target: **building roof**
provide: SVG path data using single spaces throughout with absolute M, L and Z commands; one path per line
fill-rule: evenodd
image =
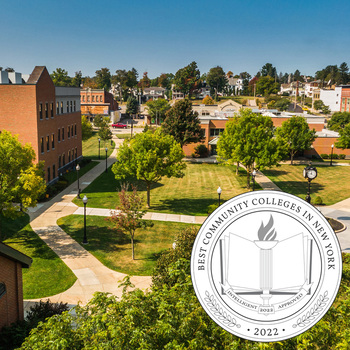
M 27 79 L 27 84 L 37 84 L 43 72 L 46 68 L 45 66 L 35 66 L 34 70 L 33 71 L 30 75 L 28 81 Z
M 12 248 L 5 244 L 0 242 L 0 255 L 5 257 L 11 260 L 21 263 L 22 267 L 27 268 L 31 267 L 32 262 L 32 258 L 31 258 L 24 254 Z

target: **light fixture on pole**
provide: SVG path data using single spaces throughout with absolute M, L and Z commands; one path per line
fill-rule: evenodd
M 80 167 L 78 163 L 76 167 L 77 175 L 77 183 L 78 187 L 77 198 L 80 199 L 80 193 L 79 178 L 79 173 Z
M 308 190 L 307 195 L 305 200 L 309 203 L 311 203 L 310 188 L 311 181 L 317 177 L 317 170 L 316 168 L 311 166 L 311 162 L 310 161 L 310 165 L 304 168 L 303 173 L 304 179 L 305 177 L 308 181 Z
M 330 166 L 332 166 L 333 155 L 334 145 L 333 143 L 331 146 L 331 153 Z
M 88 242 L 86 232 L 86 205 L 88 201 L 88 199 L 85 195 L 82 201 L 83 201 L 84 207 L 84 231 L 83 244 L 88 244 Z
M 255 188 L 255 176 L 256 178 L 257 171 L 254 169 L 252 172 L 253 187 L 252 191 L 253 190 L 254 192 Z
M 218 196 L 218 206 L 220 206 L 220 198 L 222 190 L 220 187 L 220 185 L 217 190 Z
M 106 146 L 105 150 L 106 154 L 106 167 L 105 172 L 107 173 L 108 172 L 107 159 L 107 155 L 108 149 Z
M 100 158 L 100 141 L 101 141 L 99 137 L 98 139 L 99 145 L 98 158 L 99 160 Z

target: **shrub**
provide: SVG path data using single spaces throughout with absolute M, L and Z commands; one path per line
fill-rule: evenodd
M 322 205 L 323 203 L 323 201 L 321 197 L 319 196 L 317 196 L 314 201 L 314 205 Z
M 32 326 L 36 327 L 36 326 L 40 321 L 44 321 L 45 319 L 54 315 L 58 315 L 63 313 L 64 311 L 68 311 L 69 309 L 68 305 L 69 304 L 60 302 L 61 303 L 53 303 L 48 300 L 45 302 L 41 300 L 40 301 L 40 302 L 35 304 L 34 306 L 30 307 L 30 310 L 27 315 L 26 319 L 28 323 Z
M 324 159 L 328 159 L 329 158 L 328 154 L 320 154 L 321 158 Z
M 333 155 L 329 154 L 329 159 L 338 159 L 338 154 L 336 154 L 334 153 Z
M 214 101 L 209 95 L 205 95 L 207 96 L 203 98 L 202 103 L 202 104 L 209 105 L 214 105 Z
M 201 144 L 195 147 L 195 152 L 194 152 L 196 157 L 204 158 L 208 156 L 208 148 L 203 144 Z
M 247 101 L 249 101 L 247 99 L 243 99 L 242 101 L 242 105 L 247 105 Z
M 346 155 L 344 154 L 339 154 L 339 159 L 345 159 L 346 157 Z

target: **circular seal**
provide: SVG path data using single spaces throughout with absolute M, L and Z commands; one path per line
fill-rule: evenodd
M 305 201 L 293 195 L 276 191 L 256 191 L 239 195 L 226 202 L 210 215 L 201 227 L 194 243 L 191 259 L 191 273 L 193 285 L 199 301 L 206 312 L 217 324 L 230 333 L 245 339 L 262 342 L 281 341 L 301 334 L 318 322 L 328 310 L 336 297 L 340 285 L 342 270 L 341 250 L 336 236 L 324 216 L 314 207 Z

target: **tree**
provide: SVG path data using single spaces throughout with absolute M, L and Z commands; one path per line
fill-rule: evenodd
M 75 71 L 75 75 L 73 79 L 72 77 L 71 85 L 75 87 L 81 87 L 82 81 L 82 73 L 81 71 L 77 71 L 76 73 Z
M 159 98 L 156 100 L 150 100 L 146 103 L 148 110 L 149 115 L 153 118 L 158 120 L 159 121 L 164 120 L 166 113 L 170 108 L 170 105 L 168 101 L 164 99 Z
M 283 98 L 278 100 L 274 103 L 273 107 L 277 108 L 281 111 L 285 111 L 288 110 L 289 107 L 291 102 L 289 101 L 291 100 Z
M 277 75 L 277 71 L 275 67 L 270 63 L 266 63 L 262 68 L 261 71 L 261 75 L 262 77 L 269 76 L 275 78 Z
M 102 128 L 104 125 L 108 124 L 106 117 L 102 116 L 104 115 L 98 114 L 94 117 L 93 123 L 94 121 L 94 126 L 98 128 Z
M 278 141 L 274 137 L 274 128 L 272 118 L 254 114 L 248 109 L 240 111 L 239 115 L 228 122 L 224 131 L 221 135 L 217 144 L 217 148 L 220 161 L 229 164 L 239 162 L 245 166 L 247 173 L 247 187 L 250 188 L 250 175 L 255 167 L 261 169 L 277 165 L 282 158 L 286 148 Z
M 142 89 L 150 87 L 150 85 L 151 81 L 148 76 L 148 72 L 144 72 L 143 75 L 142 80 L 141 78 L 138 84 L 138 86 Z
M 340 79 L 340 84 L 347 84 L 349 80 L 349 70 L 348 66 L 346 62 L 342 62 L 339 67 Z
M 134 115 L 138 113 L 138 103 L 137 99 L 133 96 L 129 96 L 128 100 L 127 101 L 126 113 L 130 115 Z
M 321 110 L 323 114 L 329 114 L 330 112 L 329 106 L 326 106 L 323 102 L 322 100 L 316 100 L 315 102 L 314 100 L 313 108 L 316 110 Z
M 172 135 L 175 139 L 181 146 L 181 147 L 189 143 L 196 142 L 201 142 L 204 138 L 202 130 L 200 126 L 200 121 L 198 117 L 198 113 L 193 111 L 191 102 L 186 99 L 184 100 L 180 100 L 175 103 L 167 113 L 164 121 L 162 125 L 162 130 L 165 134 Z
M 300 81 L 304 79 L 302 78 L 299 70 L 298 69 L 294 72 L 293 76 L 293 80 L 296 81 Z
M 194 61 L 187 66 L 178 70 L 175 75 L 174 79 L 174 83 L 177 89 L 183 93 L 186 98 L 186 94 L 187 95 L 191 96 L 192 93 L 200 87 L 200 72 L 195 61 Z
M 209 95 L 205 95 L 207 96 L 203 98 L 202 103 L 202 104 L 209 105 L 214 105 L 215 102 L 214 101 Z
M 338 148 L 345 149 L 349 149 L 350 147 L 350 123 L 343 128 L 339 130 L 340 137 L 339 138 L 335 145 Z
M 261 77 L 260 77 L 256 84 L 256 93 L 264 95 L 276 94 L 279 90 L 279 83 L 275 82 L 275 79 L 270 76 L 263 76 Z
M 286 144 L 289 153 L 291 158 L 291 164 L 293 164 L 293 160 L 296 153 L 300 151 L 304 151 L 311 148 L 312 143 L 316 140 L 316 133 L 315 129 L 310 130 L 308 124 L 304 118 L 300 116 L 293 116 L 288 120 L 282 123 L 281 127 L 277 128 L 276 132 L 277 138 L 279 138 L 281 142 Z
M 99 137 L 105 142 L 112 139 L 112 133 L 107 123 L 104 123 L 100 128 L 98 132 Z
M 212 89 L 215 89 L 215 97 L 217 100 L 217 94 L 222 92 L 227 84 L 228 82 L 225 72 L 223 71 L 222 67 L 218 66 L 210 69 L 208 75 L 207 73 L 206 81 Z
M 129 234 L 131 239 L 132 253 L 132 259 L 135 260 L 134 247 L 134 238 L 136 229 L 146 226 L 146 222 L 141 219 L 146 214 L 146 210 L 142 210 L 143 206 L 143 201 L 142 197 L 138 194 L 136 186 L 132 186 L 132 192 L 127 192 L 128 188 L 126 184 L 121 188 L 121 192 L 119 194 L 120 205 L 116 207 L 116 211 L 112 212 L 112 216 L 108 219 L 114 223 L 117 230 L 123 231 Z
M 82 129 L 82 140 L 86 140 L 90 138 L 92 136 L 93 132 L 92 124 L 91 123 L 88 119 L 87 116 L 82 115 L 81 123 Z
M 343 129 L 346 125 L 350 123 L 350 113 L 348 112 L 337 112 L 333 114 L 327 125 L 331 130 L 338 131 L 341 129 Z
M 100 68 L 102 69 L 98 70 L 95 72 L 96 76 L 96 81 L 99 89 L 103 89 L 107 91 L 111 88 L 111 76 L 110 72 L 108 68 Z
M 1 235 L 1 216 L 14 218 L 23 213 L 19 209 L 24 210 L 31 206 L 35 206 L 39 197 L 46 191 L 46 185 L 43 176 L 42 164 L 32 164 L 36 158 L 35 153 L 30 144 L 23 145 L 18 141 L 18 136 L 14 136 L 6 130 L 2 130 L 0 134 L 0 237 Z
M 61 68 L 56 68 L 56 70 L 50 75 L 53 82 L 55 86 L 70 86 L 71 84 L 71 79 L 68 75 L 68 72 L 65 70 Z
M 172 136 L 164 134 L 157 130 L 154 134 L 150 131 L 143 133 L 136 134 L 134 138 L 130 140 L 125 140 L 119 149 L 118 156 L 118 161 L 112 166 L 112 170 L 117 180 L 122 180 L 128 177 L 134 177 L 144 182 L 147 188 L 147 206 L 150 207 L 150 191 L 152 185 L 159 182 L 164 176 L 169 177 L 178 177 L 180 178 L 184 176 L 183 171 L 187 165 L 181 160 L 185 157 L 181 147 Z
M 171 88 L 171 84 L 174 77 L 174 75 L 172 73 L 168 74 L 163 73 L 159 76 L 158 81 L 159 86 L 169 90 Z

